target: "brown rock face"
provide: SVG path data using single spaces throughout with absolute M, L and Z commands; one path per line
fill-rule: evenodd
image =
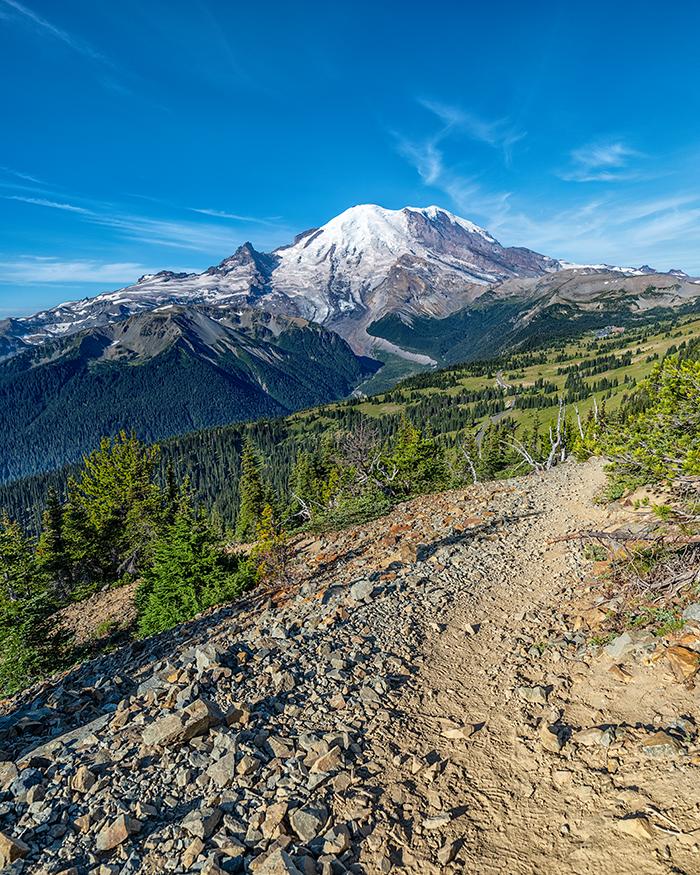
M 126 815 L 119 815 L 114 821 L 103 828 L 96 838 L 96 847 L 98 851 L 108 851 L 112 850 L 124 842 L 131 835 L 138 833 L 142 827 L 140 822 Z
M 678 645 L 674 645 L 666 649 L 665 655 L 676 678 L 679 682 L 686 683 L 690 682 L 696 675 L 700 666 L 700 654 L 683 646 Z
M 17 860 L 25 858 L 29 852 L 29 846 L 19 839 L 14 838 L 4 833 L 0 832 L 0 865 L 4 868 Z

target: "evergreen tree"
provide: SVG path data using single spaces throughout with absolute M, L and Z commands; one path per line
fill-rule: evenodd
M 137 594 L 138 624 L 140 636 L 155 634 L 185 621 L 210 606 L 232 600 L 252 584 L 255 572 L 247 562 L 225 555 L 222 543 L 205 513 L 193 509 L 187 496 L 183 491 L 174 519 L 154 544 L 152 564 L 146 570 Z
M 158 446 L 147 447 L 134 436 L 121 431 L 116 437 L 102 439 L 99 448 L 84 459 L 83 468 L 79 475 L 70 479 L 67 488 L 68 498 L 64 510 L 63 533 L 76 577 L 88 582 L 112 582 L 127 573 L 136 574 L 148 563 L 150 547 L 162 522 L 163 500 L 160 488 L 155 484 L 155 468 L 159 453 Z
M 47 496 L 46 508 L 42 517 L 42 529 L 37 548 L 37 558 L 41 568 L 51 580 L 58 598 L 64 601 L 69 595 L 73 579 L 73 575 L 70 557 L 64 533 L 64 507 L 60 500 L 58 492 L 54 487 L 50 487 Z
M 256 529 L 266 502 L 266 491 L 261 472 L 261 467 L 258 456 L 250 437 L 246 437 L 241 458 L 241 469 L 239 485 L 239 507 L 236 528 L 236 538 L 241 541 L 253 541 L 256 535 Z
M 27 686 L 60 664 L 62 640 L 52 628 L 51 619 L 55 606 L 50 596 L 48 580 L 37 561 L 34 543 L 16 522 L 4 515 L 0 520 L 0 694 L 7 695 Z
M 252 555 L 257 564 L 257 576 L 259 580 L 265 580 L 271 583 L 286 583 L 289 579 L 288 565 L 290 560 L 287 536 L 271 504 L 266 504 L 263 508 L 256 532 L 256 543 Z
M 406 495 L 432 488 L 436 489 L 447 482 L 448 474 L 443 451 L 432 437 L 423 435 L 407 418 L 403 416 L 398 430 L 386 456 L 385 465 L 387 483 L 394 492 L 400 495 Z

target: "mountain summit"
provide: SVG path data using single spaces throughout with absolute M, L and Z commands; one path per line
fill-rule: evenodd
M 559 262 L 526 249 L 502 247 L 486 230 L 437 206 L 391 210 L 375 205 L 356 205 L 321 226 L 298 235 L 293 242 L 270 253 L 257 252 L 249 242 L 242 245 L 232 256 L 198 274 L 163 271 L 141 277 L 134 285 L 48 310 L 30 317 L 0 321 L 0 357 L 55 336 L 70 334 L 88 327 L 98 326 L 167 304 L 204 304 L 227 308 L 251 304 L 280 313 L 298 315 L 336 329 L 358 352 L 367 352 L 377 341 L 368 337 L 365 327 L 390 312 L 417 315 L 443 316 L 471 302 L 486 286 L 516 277 L 540 276 L 559 267 Z
M 258 252 L 249 242 L 239 247 L 234 254 L 200 273 L 160 272 L 143 276 L 133 285 L 77 302 L 70 302 L 29 317 L 0 320 L 0 360 L 53 338 L 104 325 L 166 305 L 205 305 L 225 318 L 232 312 L 250 306 L 279 315 L 297 316 L 319 323 L 343 336 L 357 353 L 394 352 L 408 358 L 417 356 L 387 337 L 378 337 L 372 326 L 390 319 L 410 326 L 416 319 L 442 319 L 482 300 L 485 294 L 508 282 L 510 298 L 513 284 L 531 301 L 533 282 L 560 274 L 569 287 L 597 273 L 601 277 L 599 292 L 609 292 L 613 283 L 631 278 L 644 279 L 645 288 L 673 285 L 675 291 L 695 297 L 699 288 L 677 272 L 661 276 L 649 268 L 611 268 L 606 265 L 571 265 L 523 247 L 503 247 L 487 230 L 438 206 L 403 208 L 395 211 L 367 203 L 351 207 L 322 226 L 299 234 L 292 243 L 269 253 Z M 417 359 L 428 364 L 432 359 L 421 354 Z

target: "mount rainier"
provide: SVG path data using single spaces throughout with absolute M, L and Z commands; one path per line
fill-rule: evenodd
M 488 231 L 439 207 L 388 209 L 375 205 L 359 205 L 346 210 L 321 227 L 300 233 L 293 242 L 270 253 L 260 253 L 249 243 L 242 244 L 233 255 L 200 273 L 175 273 L 167 270 L 141 277 L 134 285 L 63 305 L 26 317 L 0 320 L 0 359 L 50 340 L 117 321 L 167 305 L 206 305 L 211 316 L 253 306 L 277 315 L 299 316 L 333 330 L 346 339 L 357 354 L 381 355 L 387 351 L 429 362 L 431 357 L 397 344 L 376 328 L 388 322 L 411 328 L 417 320 L 441 320 L 464 309 L 482 309 L 506 299 L 520 301 L 530 310 L 562 294 L 577 306 L 606 310 L 612 285 L 623 292 L 631 309 L 681 305 L 697 297 L 700 287 L 679 270 L 660 275 L 651 268 L 612 268 L 606 265 L 573 265 L 521 247 L 503 247 Z M 647 289 L 654 288 L 653 299 L 643 298 Z

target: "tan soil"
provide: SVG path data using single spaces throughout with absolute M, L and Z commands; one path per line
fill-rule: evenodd
M 649 759 L 640 754 L 632 726 L 646 725 L 650 731 L 670 725 L 675 718 L 698 713 L 697 693 L 675 683 L 664 660 L 652 666 L 626 664 L 631 680 L 620 680 L 610 672 L 611 660 L 601 653 L 568 662 L 555 647 L 534 660 L 518 645 L 524 640 L 544 641 L 556 626 L 582 575 L 572 557 L 573 543 L 553 540 L 570 532 L 610 525 L 608 513 L 592 501 L 605 482 L 601 464 L 565 467 L 531 486 L 530 495 L 541 515 L 534 525 L 526 520 L 511 527 L 502 535 L 498 557 L 487 557 L 480 585 L 463 597 L 426 650 L 418 684 L 398 705 L 405 717 L 375 743 L 376 781 L 395 804 L 384 825 L 371 836 L 367 848 L 368 871 L 384 871 L 390 861 L 411 872 L 526 873 L 700 873 L 700 785 L 696 766 L 687 762 Z M 544 750 L 536 727 L 542 717 L 577 728 L 612 724 L 626 741 L 622 749 L 568 745 L 558 754 Z M 633 814 L 645 814 L 652 825 L 652 838 L 638 838 L 622 832 L 617 821 Z M 547 705 L 528 705 L 516 693 L 518 685 L 552 685 Z M 425 819 L 449 811 L 455 819 L 438 833 L 420 828 Z M 444 738 L 445 727 L 481 726 L 467 741 Z M 459 841 L 454 863 L 439 862 L 438 848 Z M 435 759 L 443 764 L 434 779 L 426 764 Z M 382 863 L 379 848 L 388 846 L 390 860 Z M 477 634 L 466 634 L 468 624 L 481 624 Z
M 58 612 L 57 617 L 60 626 L 74 636 L 73 643 L 78 647 L 102 638 L 108 637 L 116 632 L 129 629 L 136 620 L 136 609 L 133 603 L 138 582 L 133 582 L 116 588 L 96 593 L 84 601 L 66 606 Z

